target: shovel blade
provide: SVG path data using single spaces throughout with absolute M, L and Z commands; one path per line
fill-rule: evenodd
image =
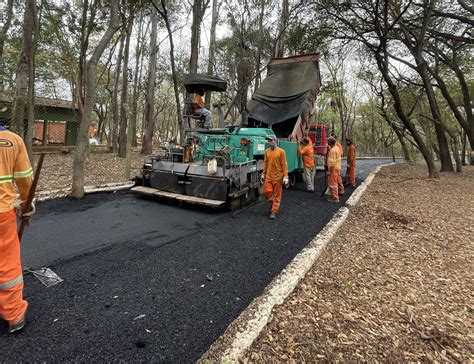
M 33 274 L 41 283 L 47 287 L 50 287 L 55 285 L 63 281 L 63 279 L 61 278 L 49 268 L 45 267 L 35 270 L 29 270 L 29 272 Z

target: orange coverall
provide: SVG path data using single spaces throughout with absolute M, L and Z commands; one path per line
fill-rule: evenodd
M 328 181 L 328 185 L 330 194 L 333 201 L 339 201 L 339 197 L 338 178 L 340 177 L 341 163 L 341 150 L 335 145 L 329 150 L 328 160 L 329 176 Z
M 26 202 L 33 179 L 33 172 L 24 143 L 20 136 L 6 130 L 0 124 L 0 317 L 9 322 L 14 324 L 22 319 L 28 305 L 27 301 L 23 300 L 23 279 L 20 252 L 20 243 L 18 238 L 16 214 L 14 204 L 16 193 L 13 183 L 18 187 L 21 201 Z
M 345 191 L 344 186 L 341 175 L 340 174 L 341 168 L 339 165 L 339 174 L 337 182 L 338 186 L 339 193 L 345 194 L 344 193 Z M 341 159 L 343 156 L 343 149 L 342 144 L 338 141 L 336 141 L 335 146 L 339 148 L 340 150 Z
M 347 147 L 347 169 L 346 174 L 348 181 L 349 185 L 352 187 L 356 187 L 356 180 L 355 182 L 356 174 L 356 150 L 354 144 L 351 144 L 351 145 Z
M 285 151 L 281 148 L 277 147 L 273 150 L 267 148 L 265 152 L 264 161 L 264 168 L 263 172 L 265 176 L 265 179 L 263 187 L 265 197 L 272 206 L 271 211 L 275 213 L 279 211 L 282 195 L 282 183 L 283 177 L 288 177 L 288 170 Z
M 302 148 L 299 144 L 298 147 L 298 153 L 302 156 L 304 168 L 303 178 L 309 191 L 314 191 L 314 179 L 316 170 L 314 160 L 314 149 L 312 141 L 308 137 L 308 144 Z

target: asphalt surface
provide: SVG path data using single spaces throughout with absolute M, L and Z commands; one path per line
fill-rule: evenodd
M 323 228 L 340 206 L 323 200 L 320 196 L 324 187 L 323 172 L 317 172 L 316 193 L 306 193 L 302 183 L 284 192 L 281 211 L 275 221 L 268 220 L 269 206 L 263 202 L 247 208 L 237 215 L 175 205 L 126 193 L 109 193 L 90 195 L 80 201 L 60 199 L 37 204 L 38 211 L 22 242 L 24 264 L 34 268 L 48 264 L 65 281 L 48 289 L 30 275 L 25 277 L 25 297 L 30 303 L 27 327 L 19 335 L 6 335 L 6 323 L 0 322 L 1 362 L 36 361 L 107 361 L 192 362 L 199 358 L 226 328 L 315 235 Z M 362 180 L 377 165 L 391 162 L 386 160 L 359 160 L 359 176 Z M 348 198 L 353 190 L 348 190 L 343 200 Z

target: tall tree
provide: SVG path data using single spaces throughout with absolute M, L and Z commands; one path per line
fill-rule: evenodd
M 119 99 L 120 79 L 122 67 L 123 54 L 124 50 L 125 40 L 125 33 L 123 30 L 120 35 L 120 39 L 119 50 L 117 59 L 117 63 L 114 72 L 114 85 L 112 93 L 111 106 L 112 115 L 111 138 L 112 148 L 116 151 L 118 144 L 119 124 L 120 116 Z
M 429 103 L 436 133 L 437 138 L 441 163 L 441 171 L 454 172 L 449 151 L 449 147 L 446 136 L 444 127 L 435 93 L 428 72 L 428 63 L 423 55 L 427 31 L 434 7 L 435 2 L 432 0 L 423 0 L 423 11 L 420 23 L 415 27 L 409 26 L 405 23 L 404 14 L 401 13 L 401 9 L 396 7 L 395 17 L 397 17 L 399 26 L 401 30 L 399 39 L 407 48 L 414 58 L 416 65 L 415 69 L 418 73 L 422 80 Z
M 3 9 L 4 12 L 3 25 L 0 29 L 0 94 L 3 94 L 4 90 L 4 78 L 5 74 L 4 53 L 5 41 L 12 22 L 13 14 L 13 0 L 8 0 L 7 3 L 6 9 Z
M 176 106 L 176 115 L 179 129 L 179 133 L 181 140 L 183 137 L 183 121 L 181 111 L 181 106 L 179 94 L 178 77 L 175 60 L 174 49 L 173 31 L 171 27 L 170 18 L 167 6 L 165 0 L 161 0 L 161 7 L 156 7 L 155 2 L 153 4 L 165 23 L 165 26 L 167 30 L 170 47 L 170 58 L 172 74 L 173 86 L 175 98 Z M 207 0 L 207 5 L 209 2 Z
M 282 0 L 282 9 L 280 19 L 280 23 L 278 32 L 277 37 L 277 41 L 275 47 L 274 58 L 281 58 L 284 56 L 285 40 L 285 31 L 287 27 L 288 23 L 289 11 L 289 5 L 288 0 Z
M 122 84 L 120 108 L 120 122 L 118 146 L 118 156 L 124 158 L 126 153 L 127 135 L 127 124 L 129 116 L 128 101 L 128 81 L 129 76 L 128 71 L 129 62 L 130 44 L 131 35 L 133 27 L 134 19 L 134 10 L 131 9 L 130 12 L 127 26 L 126 27 L 126 36 L 124 54 L 122 76 Z
M 85 96 L 84 111 L 79 129 L 76 146 L 73 165 L 73 174 L 72 191 L 71 196 L 75 198 L 82 198 L 84 195 L 84 166 L 86 155 L 86 150 L 88 143 L 88 130 L 91 123 L 92 112 L 95 99 L 97 80 L 97 66 L 101 56 L 115 33 L 119 27 L 119 0 L 110 0 L 111 8 L 109 25 L 93 52 L 87 63 L 86 91 Z
M 201 26 L 205 12 L 208 6 L 209 6 L 210 0 L 194 0 L 192 7 L 192 14 L 191 37 L 191 49 L 190 64 L 189 69 L 190 73 L 197 73 L 198 69 L 199 48 L 199 44 L 201 31 Z
M 27 133 L 28 125 L 25 129 L 25 108 L 28 102 L 29 118 L 35 119 L 31 116 L 34 106 L 34 88 L 31 86 L 34 85 L 34 63 L 35 41 L 37 25 L 37 12 L 35 0 L 27 0 L 24 14 L 22 47 L 17 68 L 15 97 L 13 102 L 12 123 L 12 129 L 25 138 L 25 142 L 31 158 L 32 156 L 32 140 L 26 137 L 31 134 Z M 33 120 L 28 120 L 32 127 Z
M 218 0 L 213 0 L 212 5 L 212 14 L 210 34 L 209 55 L 207 73 L 209 75 L 213 75 L 214 71 L 215 62 L 216 44 L 216 28 L 218 20 L 218 10 L 217 12 L 218 4 Z M 207 92 L 205 100 L 205 106 L 209 111 L 211 108 L 211 92 Z
M 151 7 L 151 31 L 149 51 L 150 57 L 149 55 L 148 77 L 146 97 L 144 126 L 145 130 L 143 140 L 141 154 L 147 155 L 152 154 L 153 137 L 155 126 L 154 114 L 155 104 L 156 73 L 156 58 L 158 50 L 157 45 L 158 16 L 157 9 Z

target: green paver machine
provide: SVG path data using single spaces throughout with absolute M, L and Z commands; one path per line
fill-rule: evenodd
M 290 175 L 290 181 L 294 184 L 302 168 L 301 158 L 297 153 L 297 143 L 307 132 L 314 102 L 319 91 L 319 77 L 318 56 L 314 54 L 303 56 L 275 59 L 270 64 L 267 76 L 250 101 L 248 118 L 244 115 L 239 126 L 225 126 L 220 101 L 215 106 L 219 119 L 217 128 L 205 129 L 203 116 L 193 113 L 191 102 L 186 102 L 183 113 L 184 129 L 183 145 L 176 147 L 169 145 L 164 156 L 148 156 L 140 174 L 135 180 L 137 185 L 131 189 L 135 192 L 213 207 L 230 207 L 233 211 L 259 198 L 259 177 L 263 170 L 263 162 L 267 136 L 271 135 L 279 137 L 279 144 L 286 152 Z M 216 77 L 196 74 L 185 76 L 185 86 L 189 93 L 201 91 L 226 91 L 226 82 Z M 196 128 L 190 128 L 192 119 L 198 120 Z
M 184 129 L 184 140 L 183 145 L 176 148 L 172 146 L 168 147 L 164 156 L 148 156 L 141 173 L 135 180 L 137 185 L 132 188 L 134 192 L 177 200 L 189 203 L 204 205 L 212 207 L 230 207 L 233 211 L 259 198 L 259 175 L 263 169 L 263 162 L 267 135 L 274 135 L 273 130 L 266 128 L 246 128 L 238 126 L 225 126 L 219 102 L 214 105 L 219 116 L 218 128 L 204 129 L 204 121 L 201 115 L 192 112 L 192 106 L 190 102 L 186 102 L 183 113 Z M 212 76 L 193 74 L 185 77 L 185 86 L 189 93 L 200 91 L 224 91 L 226 86 L 225 81 Z M 197 128 L 190 128 L 193 119 L 197 119 Z

